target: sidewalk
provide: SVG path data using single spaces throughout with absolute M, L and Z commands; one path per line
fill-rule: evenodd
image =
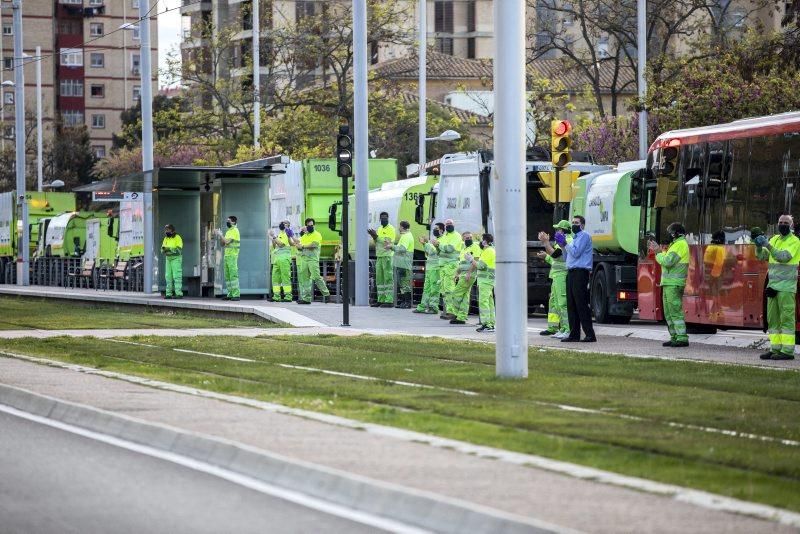
M 169 425 L 188 431 L 228 439 L 292 458 L 411 488 L 428 491 L 569 528 L 594 532 L 634 531 L 639 532 L 794 532 L 789 526 L 681 502 L 681 496 L 661 496 L 568 476 L 510 461 L 499 450 L 495 460 L 486 452 L 483 457 L 457 450 L 440 440 L 401 430 L 349 422 L 339 418 L 318 414 L 313 418 L 270 404 L 248 401 L 246 405 L 234 403 L 237 399 L 218 400 L 196 390 L 187 395 L 154 383 L 146 388 L 140 379 L 67 365 L 47 366 L 11 358 L 0 358 L 0 375 L 4 384 L 151 422 Z

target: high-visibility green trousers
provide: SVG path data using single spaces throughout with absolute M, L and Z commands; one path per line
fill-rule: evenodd
M 291 275 L 291 257 L 289 256 L 275 258 L 272 268 L 271 278 L 272 282 L 272 299 L 277 302 L 281 300 L 281 290 L 283 290 L 283 300 L 288 302 L 292 300 Z
M 548 306 L 548 313 L 547 317 L 548 327 L 548 331 L 555 333 L 559 332 L 570 333 L 567 310 L 567 301 L 566 272 L 563 275 L 559 274 L 552 278 Z
M 781 353 L 789 355 L 793 355 L 795 346 L 795 292 L 778 291 L 776 297 L 767 299 L 767 314 L 768 334 L 770 342 L 770 348 L 773 353 Z
M 684 313 L 682 306 L 682 298 L 684 291 L 684 286 L 662 286 L 662 298 L 664 315 L 672 342 L 687 342 L 688 338 L 686 328 Z
M 299 301 L 310 302 L 313 300 L 313 286 L 315 285 L 323 296 L 329 297 L 330 293 L 320 273 L 320 268 L 319 261 L 315 258 L 309 258 L 298 255 L 297 262 Z
M 412 289 L 411 280 L 412 278 L 411 273 L 411 269 L 397 268 L 396 271 L 396 275 L 398 283 L 398 291 L 400 295 L 407 295 L 411 294 Z
M 166 296 L 183 296 L 182 289 L 182 255 L 178 255 L 174 256 L 165 256 L 165 269 L 166 291 Z
M 240 298 L 240 288 L 238 266 L 238 255 L 226 255 L 224 258 L 224 273 L 227 296 L 230 298 Z
M 393 303 L 393 292 L 394 288 L 392 258 L 391 256 L 382 256 L 377 257 L 375 271 L 376 280 L 377 302 L 382 303 Z
M 466 275 L 462 273 L 455 287 L 453 294 L 453 303 L 455 310 L 456 319 L 465 321 L 469 312 L 469 308 L 471 295 L 471 290 L 475 282 L 475 274 L 473 273 L 467 281 Z
M 480 324 L 487 327 L 495 327 L 495 305 L 493 292 L 494 288 L 494 280 L 490 279 L 477 279 L 478 289 L 478 297 Z
M 417 308 L 418 311 L 425 312 L 439 313 L 440 287 L 440 279 L 438 267 L 432 268 L 427 266 L 426 270 L 422 297 L 420 303 Z
M 456 315 L 456 310 L 454 298 L 454 294 L 456 286 L 454 279 L 457 268 L 457 262 L 440 264 L 439 268 L 440 286 L 440 291 L 444 304 L 444 311 L 448 314 Z

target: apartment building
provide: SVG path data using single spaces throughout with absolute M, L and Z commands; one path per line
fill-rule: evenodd
M 65 127 L 86 125 L 96 157 L 105 157 L 111 148 L 113 134 L 121 129 L 120 112 L 137 104 L 141 93 L 140 69 L 141 61 L 139 27 L 120 31 L 120 26 L 137 22 L 141 14 L 138 0 L 24 0 L 23 5 L 24 54 L 34 57 L 36 45 L 41 47 L 42 96 L 43 119 L 46 137 L 51 135 L 58 120 Z M 3 80 L 13 80 L 13 30 L 11 9 L 1 9 L 2 35 Z M 29 61 L 25 67 L 25 106 L 28 114 L 35 115 L 36 105 L 35 84 L 35 61 Z M 4 138 L 13 138 L 13 88 L 3 86 L 3 107 L 2 118 Z M 158 32 L 156 9 L 151 11 L 151 59 L 153 67 L 152 88 L 157 91 Z M 11 2 L 2 0 L 2 7 L 10 6 Z

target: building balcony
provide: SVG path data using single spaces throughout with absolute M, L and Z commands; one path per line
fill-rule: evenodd
M 212 7 L 212 3 L 211 0 L 205 0 L 198 2 L 195 0 L 182 0 L 180 11 L 181 15 L 195 13 L 205 11 L 211 11 Z

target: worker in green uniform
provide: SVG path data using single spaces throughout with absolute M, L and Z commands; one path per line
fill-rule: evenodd
M 272 284 L 272 300 L 276 302 L 281 302 L 281 290 L 283 293 L 283 301 L 288 302 L 292 302 L 291 271 L 292 249 L 292 243 L 291 239 L 293 236 L 289 221 L 284 221 L 279 224 L 279 231 L 276 235 L 273 230 L 270 230 L 271 248 L 270 254 L 272 266 L 272 272 L 271 276 Z
M 227 294 L 224 300 L 240 301 L 240 289 L 238 267 L 238 260 L 241 240 L 239 230 L 237 226 L 237 217 L 233 216 L 228 216 L 226 223 L 228 229 L 224 235 L 217 229 L 217 233 L 224 247 L 224 275 Z
M 471 295 L 471 290 L 475 282 L 475 276 L 473 272 L 472 265 L 473 261 L 480 258 L 482 252 L 478 243 L 474 243 L 471 232 L 463 232 L 462 237 L 464 246 L 459 255 L 459 261 L 457 265 L 457 271 L 454 278 L 455 284 L 455 288 L 453 292 L 453 301 L 456 317 L 450 320 L 450 324 L 465 324 L 469 310 Z
M 545 260 L 550 267 L 549 276 L 551 283 L 547 319 L 548 327 L 539 334 L 545 336 L 551 335 L 555 338 L 562 339 L 568 337 L 570 332 L 567 309 L 567 291 L 566 280 L 567 272 L 565 255 L 559 244 L 550 244 L 550 236 L 544 232 L 540 232 L 538 236 L 540 241 L 544 244 L 545 251 L 539 253 L 539 257 Z M 553 226 L 557 234 L 564 234 L 569 244 L 572 240 L 570 234 L 572 225 L 566 220 L 562 220 Z
M 423 245 L 426 256 L 425 273 L 425 277 L 422 297 L 418 306 L 413 311 L 414 313 L 439 314 L 440 287 L 439 262 L 438 250 L 428 238 L 427 236 L 421 236 L 420 241 Z M 444 232 L 444 223 L 436 223 L 433 232 L 433 238 L 436 239 L 440 238 Z
M 682 224 L 673 221 L 667 228 L 667 233 L 671 240 L 670 245 L 666 252 L 661 251 L 657 243 L 650 241 L 650 249 L 656 253 L 655 260 L 661 267 L 661 282 L 663 309 L 664 316 L 670 336 L 670 340 L 662 344 L 666 347 L 685 347 L 689 345 L 682 300 L 689 266 L 689 247 L 685 237 L 686 231 Z
M 401 221 L 399 225 L 399 237 L 396 245 L 387 245 L 393 252 L 393 266 L 396 271 L 396 278 L 398 282 L 398 291 L 397 308 L 408 309 L 412 308 L 412 288 L 411 284 L 412 264 L 414 249 L 414 240 L 410 230 L 410 223 L 407 221 Z
M 161 251 L 165 257 L 165 278 L 166 284 L 165 298 L 170 299 L 172 298 L 179 299 L 183 298 L 182 287 L 182 254 L 183 242 L 181 236 L 176 233 L 175 227 L 171 224 L 165 225 L 165 236 L 162 242 Z
M 310 304 L 313 299 L 313 288 L 315 284 L 325 300 L 331 295 L 320 273 L 320 266 L 319 262 L 322 240 L 322 234 L 315 230 L 315 220 L 308 217 L 305 221 L 305 227 L 299 240 L 296 240 L 299 296 L 298 304 Z
M 755 238 L 757 258 L 763 261 L 768 261 L 768 284 L 765 292 L 767 297 L 767 324 L 771 350 L 759 356 L 761 359 L 788 360 L 794 359 L 796 320 L 796 294 L 797 290 L 798 268 L 800 264 L 800 240 L 792 232 L 794 225 L 791 215 L 781 215 L 778 222 L 778 234 L 768 240 L 763 234 Z
M 463 238 L 455 230 L 454 221 L 448 218 L 445 222 L 445 231 L 441 238 L 431 240 L 438 251 L 439 263 L 440 290 L 444 305 L 444 309 L 440 319 L 451 320 L 456 318 L 456 309 L 454 295 L 456 285 L 455 278 L 459 262 L 459 256 L 464 246 Z
M 492 234 L 484 233 L 479 245 L 481 252 L 479 258 L 473 258 L 472 264 L 472 268 L 477 271 L 478 299 L 480 324 L 476 330 L 479 332 L 495 332 L 495 310 L 494 295 L 496 256 L 496 252 L 494 246 L 494 239 Z
M 394 245 L 396 237 L 396 230 L 389 222 L 389 216 L 387 212 L 381 212 L 379 215 L 380 226 L 377 230 L 369 229 L 368 232 L 375 244 L 376 258 L 375 274 L 377 297 L 376 302 L 371 305 L 374 307 L 394 307 L 393 293 L 394 285 L 392 259 L 394 254 L 391 245 Z

